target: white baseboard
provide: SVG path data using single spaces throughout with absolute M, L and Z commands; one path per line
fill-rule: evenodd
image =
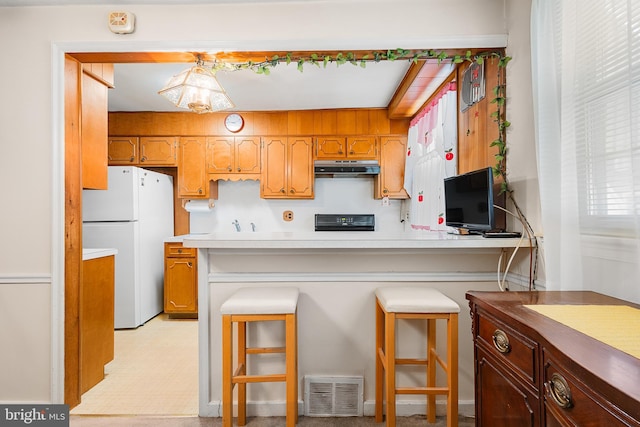
M 271 417 L 278 416 L 285 416 L 286 412 L 286 404 L 282 401 L 247 402 L 247 416 Z M 426 405 L 424 401 L 420 400 L 413 401 L 398 401 L 396 404 L 396 416 L 426 415 Z M 204 407 L 200 408 L 199 417 L 221 417 L 221 401 L 211 401 Z M 459 401 L 458 405 L 459 407 L 458 413 L 466 417 L 475 417 L 475 405 L 474 401 Z M 375 400 L 366 400 L 364 403 L 364 416 L 375 416 Z M 446 402 L 442 401 L 437 401 L 436 406 L 436 416 L 446 416 Z M 300 416 L 304 416 L 304 401 L 298 401 L 298 412 Z M 236 416 L 237 407 L 234 403 L 234 416 Z

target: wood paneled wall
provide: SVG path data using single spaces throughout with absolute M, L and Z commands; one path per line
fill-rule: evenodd
M 342 109 L 338 110 L 321 110 L 258 112 L 240 112 L 244 118 L 245 124 L 242 130 L 234 134 L 224 128 L 224 119 L 229 112 L 212 113 L 200 115 L 189 112 L 113 112 L 109 114 L 109 136 L 144 135 L 148 136 L 163 135 L 195 136 L 200 135 L 287 135 L 291 136 L 304 135 L 310 136 L 321 135 L 375 135 L 406 134 L 409 126 L 409 119 L 389 120 L 386 109 Z
M 491 115 L 496 109 L 496 104 L 490 102 L 494 97 L 493 91 L 498 81 L 498 73 L 504 72 L 504 68 L 498 68 L 498 59 L 489 59 L 484 62 L 485 86 L 485 97 L 475 104 L 469 107 L 466 111 L 458 113 L 458 173 L 464 173 L 496 164 L 495 155 L 499 150 L 495 147 L 490 147 L 491 142 L 498 138 L 498 127 Z M 469 64 L 462 64 L 458 69 L 458 80 L 460 88 L 464 71 L 468 68 Z M 460 104 L 461 91 L 457 90 Z

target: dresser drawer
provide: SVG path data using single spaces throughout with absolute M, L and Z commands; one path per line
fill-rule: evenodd
M 197 248 L 185 248 L 182 243 L 165 243 L 165 257 L 195 257 L 197 253 Z
M 497 358 L 511 367 L 513 371 L 537 389 L 536 358 L 538 345 L 535 342 L 528 339 L 508 326 L 484 313 L 478 315 L 478 329 L 477 344 L 481 345 Z
M 573 375 L 570 370 L 554 360 L 545 352 L 544 359 L 543 385 L 545 422 L 549 426 L 562 426 L 566 425 L 577 426 L 605 426 L 609 427 L 628 426 L 639 426 L 639 422 L 623 412 L 611 402 Z

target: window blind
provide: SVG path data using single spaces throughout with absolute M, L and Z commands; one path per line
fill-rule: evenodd
M 563 137 L 568 136 L 575 138 L 576 169 L 578 180 L 578 196 L 581 232 L 587 234 L 619 235 L 630 227 L 635 227 L 640 213 L 640 2 L 633 0 L 581 0 L 572 7 L 561 7 L 563 31 L 576 31 L 569 37 L 572 45 L 563 44 L 563 61 L 571 61 L 574 65 L 571 81 L 563 80 L 563 85 L 572 96 L 562 98 L 563 123 L 568 123 L 568 129 L 562 129 Z

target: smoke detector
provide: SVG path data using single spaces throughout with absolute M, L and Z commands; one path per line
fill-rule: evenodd
M 133 32 L 135 28 L 135 14 L 125 11 L 115 11 L 109 13 L 109 20 L 108 24 L 109 28 L 113 33 L 120 34 L 129 34 Z

